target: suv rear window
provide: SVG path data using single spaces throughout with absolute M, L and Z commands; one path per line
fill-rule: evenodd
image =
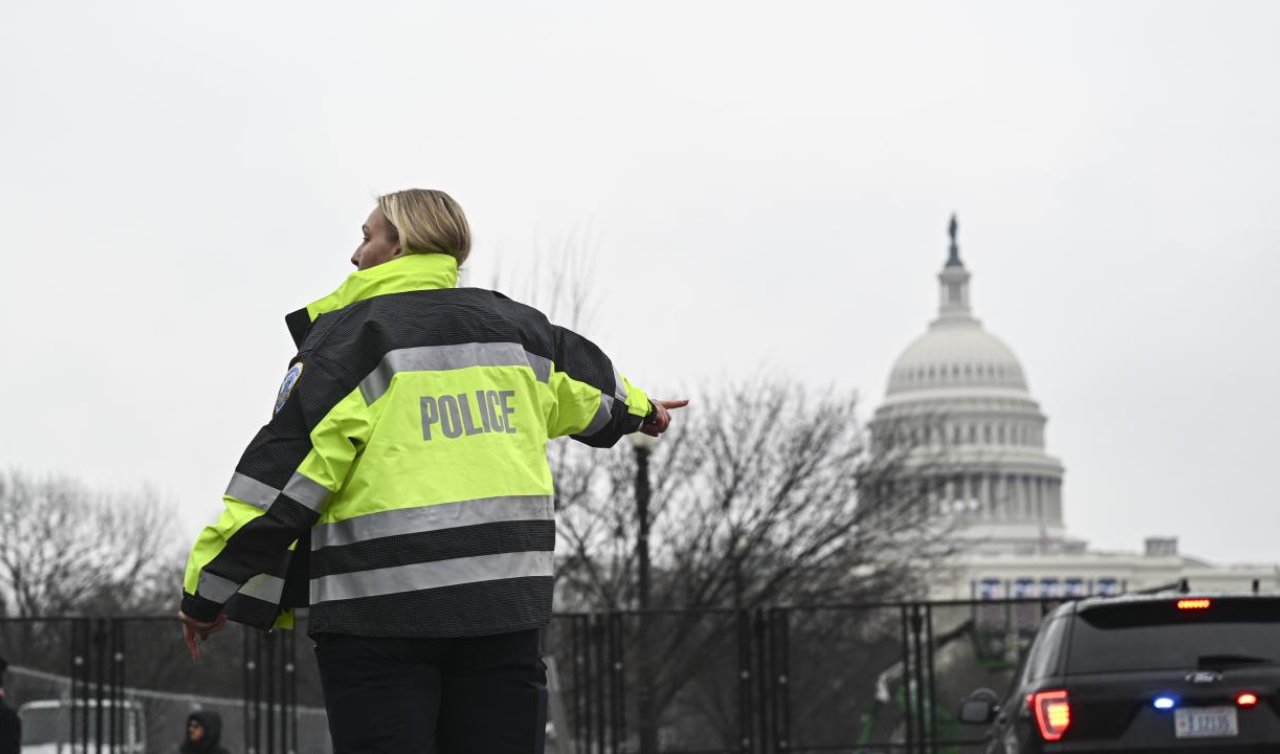
M 1072 627 L 1066 670 L 1070 674 L 1128 671 L 1235 667 L 1280 664 L 1280 600 L 1261 598 L 1226 598 L 1208 600 L 1208 607 L 1179 609 L 1177 600 L 1149 600 L 1096 605 L 1080 609 Z

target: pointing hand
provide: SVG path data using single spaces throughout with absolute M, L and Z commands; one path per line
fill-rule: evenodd
M 682 408 L 688 405 L 689 399 L 667 400 L 655 399 L 651 401 L 656 410 L 653 417 L 641 425 L 641 431 L 646 434 L 655 437 L 659 436 L 669 428 L 671 420 L 670 410 Z

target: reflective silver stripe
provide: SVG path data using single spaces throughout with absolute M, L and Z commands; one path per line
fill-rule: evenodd
M 330 601 L 392 594 L 502 579 L 543 576 L 551 577 L 553 570 L 553 551 L 506 553 L 413 564 L 366 571 L 326 576 L 310 581 L 311 605 Z
M 281 601 L 285 582 L 281 578 L 266 574 L 260 574 L 251 578 L 237 591 L 241 594 L 278 605 Z
M 615 368 L 615 397 L 620 401 L 625 403 L 628 396 L 628 392 L 625 381 L 621 373 Z
M 541 382 L 549 378 L 550 363 L 543 357 L 527 353 L 522 344 L 514 342 L 473 343 L 400 349 L 388 352 L 377 366 L 358 386 L 367 403 L 372 404 L 386 392 L 393 377 L 399 372 L 416 371 L 439 371 L 481 366 L 518 366 L 531 367 Z
M 266 510 L 280 493 L 280 490 L 276 489 L 243 474 L 236 472 L 233 476 L 226 490 L 225 494 L 262 510 Z
M 552 360 L 532 353 L 526 353 L 526 357 L 529 365 L 533 370 L 537 381 L 548 384 L 552 367 Z
M 331 494 L 327 488 L 300 473 L 294 473 L 282 492 L 289 497 L 314 511 L 319 511 Z
M 383 537 L 497 522 L 529 520 L 550 520 L 554 519 L 553 500 L 551 496 L 513 496 L 480 499 L 418 507 L 381 511 L 338 522 L 316 526 L 312 531 L 312 550 L 330 546 L 340 546 Z
M 225 494 L 265 511 L 281 493 L 281 491 L 238 472 L 233 475 Z M 313 480 L 299 473 L 295 473 L 286 485 L 283 492 L 295 501 L 314 511 L 319 511 L 330 495 L 329 490 Z
M 605 428 L 611 420 L 612 410 L 614 402 L 614 398 L 601 392 L 600 399 L 600 403 L 596 414 L 586 428 L 577 434 L 583 437 L 589 437 L 597 433 Z
M 202 571 L 199 577 L 196 595 L 203 597 L 219 604 L 224 603 L 239 589 L 239 585 L 228 579 L 206 571 Z

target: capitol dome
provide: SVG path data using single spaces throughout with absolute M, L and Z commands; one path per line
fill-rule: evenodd
M 986 330 L 971 312 L 970 275 L 960 258 L 953 217 L 949 257 L 938 277 L 940 289 L 939 311 L 926 332 L 911 343 L 898 358 L 890 371 L 885 401 L 877 408 L 871 427 L 874 442 L 881 452 L 906 440 L 920 458 L 930 459 L 920 472 L 934 482 L 938 491 L 932 503 L 939 513 L 957 518 L 961 535 L 986 549 L 1009 550 L 1067 546 L 1063 529 L 1061 488 L 1063 466 L 1045 451 L 1044 430 L 1047 419 L 1031 395 L 1023 367 L 1010 347 Z
M 915 390 L 945 389 L 959 387 L 978 387 L 1027 392 L 1027 386 L 1022 368 L 1012 350 L 1002 341 L 986 331 L 975 318 L 959 321 L 940 320 L 927 332 L 915 340 L 896 361 L 891 371 L 887 394 L 894 395 Z

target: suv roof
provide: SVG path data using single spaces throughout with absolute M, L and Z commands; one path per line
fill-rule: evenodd
M 1243 599 L 1280 600 L 1280 592 L 1255 593 L 1251 592 L 1212 592 L 1204 591 L 1190 592 L 1168 591 L 1153 593 L 1136 593 L 1113 596 L 1092 596 L 1066 602 L 1054 611 L 1054 615 L 1084 611 L 1096 607 L 1116 605 L 1139 604 L 1175 600 L 1214 599 Z

